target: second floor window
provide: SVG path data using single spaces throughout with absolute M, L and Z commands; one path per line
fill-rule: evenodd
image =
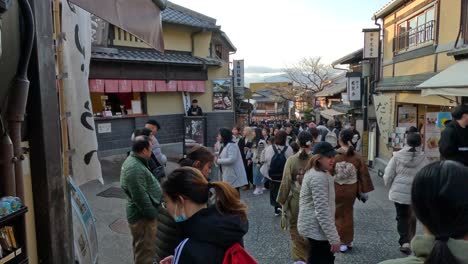
M 394 40 L 394 52 L 400 52 L 405 51 L 411 48 L 416 47 L 429 42 L 433 41 L 435 33 L 434 6 L 414 16 L 398 24 L 397 29 L 397 35 Z

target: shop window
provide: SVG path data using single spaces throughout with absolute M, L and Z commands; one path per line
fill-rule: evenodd
M 98 93 L 92 92 L 91 95 L 93 110 L 96 117 L 110 117 L 112 112 L 112 117 L 139 114 L 143 114 L 142 99 L 142 93 L 137 92 L 125 93 Z
M 397 29 L 397 35 L 394 39 L 394 52 L 398 53 L 410 49 L 433 42 L 435 35 L 435 20 L 434 7 L 432 7 L 398 24 Z
M 462 23 L 461 28 L 463 36 L 464 44 L 468 44 L 468 0 L 462 0 L 462 9 L 461 13 L 462 19 Z

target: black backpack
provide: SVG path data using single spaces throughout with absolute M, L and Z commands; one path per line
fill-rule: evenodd
M 285 153 L 287 150 L 288 146 L 285 146 L 281 152 L 279 152 L 275 145 L 272 145 L 273 149 L 275 153 L 271 160 L 270 167 L 268 171 L 268 173 L 271 179 L 275 181 L 281 181 L 283 176 L 283 173 L 287 158 L 286 159 Z

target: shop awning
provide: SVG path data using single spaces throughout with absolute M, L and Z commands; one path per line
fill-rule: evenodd
M 333 109 L 327 109 L 322 111 L 321 110 L 320 115 L 327 119 L 334 119 L 335 116 L 344 115 L 346 114 L 341 112 L 340 112 Z
M 205 93 L 205 81 L 181 80 L 177 81 L 151 80 L 122 80 L 100 79 L 89 79 L 89 86 L 90 92 L 111 93 L 119 93 L 142 92 L 182 92 Z
M 422 96 L 436 95 L 445 96 L 468 96 L 468 60 L 462 60 L 444 70 L 438 74 L 419 85 L 418 88 L 421 88 L 421 92 Z

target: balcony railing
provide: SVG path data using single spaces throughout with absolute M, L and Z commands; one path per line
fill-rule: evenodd
M 436 21 L 432 20 L 414 29 L 412 29 L 407 32 L 402 33 L 394 38 L 394 52 L 399 53 L 397 52 L 405 51 L 411 48 L 426 44 L 434 40 L 434 30 L 435 22 Z

